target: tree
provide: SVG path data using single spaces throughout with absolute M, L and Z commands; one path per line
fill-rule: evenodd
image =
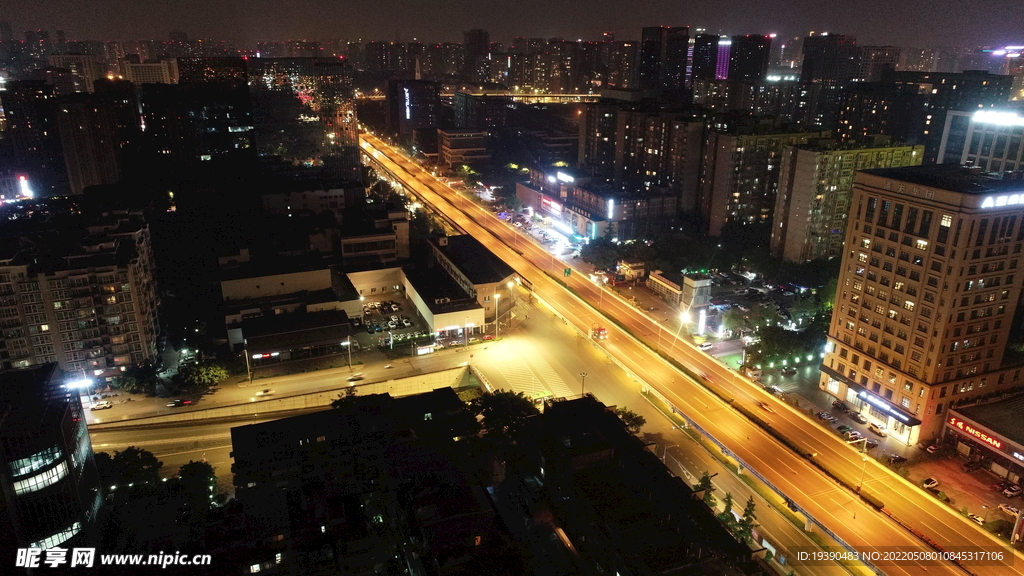
M 532 400 L 523 393 L 500 390 L 493 393 L 483 395 L 473 400 L 470 407 L 473 412 L 481 416 L 483 421 L 483 427 L 489 435 L 509 440 L 514 441 L 522 434 L 529 418 L 539 413 Z
M 116 483 L 122 483 L 126 484 L 150 482 L 154 484 L 160 480 L 159 471 L 163 464 L 151 452 L 134 446 L 130 446 L 123 451 L 115 451 L 110 463 L 113 471 L 112 480 Z
M 820 305 L 821 310 L 826 311 L 831 311 L 833 307 L 837 291 L 838 281 L 838 276 L 829 279 L 825 283 L 817 292 L 817 299 Z
M 352 402 L 357 395 L 357 391 L 355 386 L 350 386 L 345 389 L 344 393 L 339 393 L 338 398 L 331 402 L 331 408 L 340 408 Z
M 228 377 L 227 371 L 220 363 L 214 362 L 206 362 L 196 365 L 188 365 L 180 368 L 177 376 L 179 382 L 183 387 L 195 390 L 208 389 Z
M 628 430 L 633 434 L 639 434 L 642 428 L 646 423 L 646 419 L 632 410 L 622 407 L 615 409 L 616 415 L 622 420 Z
M 178 473 L 178 480 L 183 494 L 193 506 L 204 507 L 208 508 L 215 495 L 217 480 L 214 467 L 205 461 L 190 461 L 186 464 L 181 466 Z
M 756 518 L 754 513 L 755 511 L 755 503 L 751 495 L 746 504 L 741 518 L 736 525 L 736 534 L 740 540 L 746 542 L 752 537 L 752 531 L 754 527 Z
M 722 323 L 726 329 L 735 332 L 746 327 L 746 323 L 745 313 L 737 308 L 731 308 L 722 315 Z
M 711 477 L 708 471 L 705 471 L 700 480 L 695 488 L 695 492 L 703 492 L 702 499 L 704 503 L 710 507 L 714 507 L 716 500 L 713 495 L 714 488 Z
M 112 383 L 113 387 L 120 389 L 127 393 L 134 394 L 142 393 L 153 394 L 159 381 L 155 368 L 151 364 L 147 363 L 142 365 L 135 365 L 128 367 L 125 371 L 114 377 Z
M 724 511 L 718 516 L 731 530 L 735 524 L 735 518 L 732 513 L 733 499 L 731 493 L 727 492 L 723 500 Z

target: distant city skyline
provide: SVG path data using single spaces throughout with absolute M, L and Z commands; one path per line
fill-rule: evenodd
M 606 31 L 615 32 L 618 39 L 638 40 L 642 26 L 688 26 L 726 35 L 772 33 L 787 38 L 826 31 L 856 36 L 859 44 L 886 44 L 920 47 L 1020 44 L 1024 37 L 1024 14 L 1012 0 L 990 0 L 982 10 L 968 10 L 953 0 L 910 0 L 900 3 L 883 3 L 876 0 L 830 4 L 827 11 L 811 0 L 765 2 L 741 0 L 725 3 L 697 0 L 682 9 L 668 0 L 650 0 L 639 10 L 614 0 L 593 0 L 586 3 L 557 0 L 527 0 L 494 6 L 466 0 L 433 1 L 385 0 L 363 5 L 317 0 L 284 3 L 265 0 L 163 3 L 132 0 L 94 0 L 87 11 L 80 0 L 52 0 L 42 3 L 15 0 L 4 6 L 0 21 L 10 22 L 16 37 L 31 29 L 65 30 L 68 40 L 114 40 L 167 39 L 171 31 L 187 32 L 189 38 L 225 39 L 244 47 L 258 42 L 291 39 L 322 39 L 461 42 L 464 30 L 486 28 L 495 42 L 507 42 L 516 36 L 596 40 Z

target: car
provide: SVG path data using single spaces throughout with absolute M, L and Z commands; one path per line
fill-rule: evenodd
M 833 408 L 837 409 L 843 412 L 849 412 L 849 408 L 842 402 L 838 400 L 834 400 L 832 404 Z
M 865 438 L 860 432 L 855 430 L 852 430 L 845 433 L 844 436 L 847 441 L 852 442 L 862 440 Z
M 392 315 L 390 318 L 390 320 L 396 323 L 399 321 L 399 317 L 396 315 Z
M 365 325 L 365 329 L 368 334 L 373 334 L 375 331 L 374 326 L 370 323 L 366 323 Z
M 868 431 L 876 435 L 883 437 L 887 437 L 887 431 L 874 423 L 868 424 Z
M 412 326 L 412 324 L 410 320 L 408 319 L 404 319 L 401 321 L 403 326 L 407 328 Z
M 750 312 L 750 308 L 743 305 L 737 305 L 737 307 L 740 311 L 745 312 Z
M 352 382 L 363 380 L 365 376 L 364 375 L 363 373 L 355 373 L 347 378 L 347 381 Z
M 878 445 L 878 441 L 869 439 L 865 443 L 865 450 L 870 450 L 877 447 Z
M 941 449 L 941 446 L 937 444 L 932 444 L 926 448 L 926 451 L 931 454 L 933 454 L 937 452 Z
M 392 330 L 396 329 L 398 325 L 396 321 L 392 320 L 388 321 L 387 326 L 390 330 Z
M 493 335 L 487 334 L 489 335 L 484 335 L 482 338 L 482 340 L 486 341 L 490 341 L 495 339 L 495 336 Z
M 764 410 L 769 413 L 775 413 L 775 411 L 768 403 L 762 402 L 758 402 L 758 406 L 763 410 Z
M 983 517 L 976 514 L 970 513 L 966 515 L 971 521 L 979 525 L 984 525 L 985 521 Z
M 709 350 L 713 348 L 713 343 L 707 342 L 703 342 L 705 343 L 701 343 L 698 347 L 700 350 L 705 351 Z
M 907 462 L 907 458 L 900 455 L 894 454 L 890 454 L 888 457 L 892 464 L 903 464 Z
M 994 491 L 1001 492 L 1005 490 L 1011 486 L 1013 483 L 1006 480 L 1002 480 L 995 483 L 991 485 L 991 486 Z
M 868 422 L 867 418 L 862 414 L 858 412 L 852 412 L 849 414 L 851 419 L 861 424 L 867 424 Z M 885 434 L 879 434 L 884 435 Z
M 837 426 L 836 429 L 838 432 L 843 433 L 853 430 L 851 426 L 844 424 Z
M 271 389 L 265 389 L 255 392 L 255 396 L 268 396 L 273 394 L 275 390 Z
M 936 488 L 939 486 L 939 482 L 933 478 L 926 478 L 921 484 L 923 488 L 928 489 Z
M 701 379 L 709 383 L 713 383 L 713 380 L 707 375 L 703 373 L 699 374 L 699 375 Z
M 95 402 L 90 409 L 93 410 L 98 410 L 109 409 L 113 407 L 113 402 L 105 400 L 103 401 Z
M 167 407 L 181 407 L 191 405 L 193 401 L 189 400 L 176 399 L 171 401 L 167 403 Z
M 1012 498 L 1020 496 L 1022 492 L 1022 488 L 1015 484 L 1013 484 L 1003 491 L 1003 495 L 1008 498 Z
M 819 419 L 827 421 L 832 416 L 827 413 L 828 412 L 821 411 L 816 414 L 816 415 Z
M 784 397 L 784 391 L 777 387 L 772 385 L 767 385 L 763 387 L 765 391 L 775 396 L 780 397 Z
M 1011 516 L 1016 517 L 1021 513 L 1020 509 L 1010 505 L 1006 504 L 1000 504 L 997 508 L 1001 511 Z
M 970 473 L 976 471 L 982 467 L 982 461 L 971 460 L 964 463 L 961 468 L 964 473 Z
M 796 374 L 797 372 L 796 368 L 788 366 L 782 369 L 781 373 L 785 376 L 791 376 Z

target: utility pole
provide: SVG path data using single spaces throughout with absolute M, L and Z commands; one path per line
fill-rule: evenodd
M 589 373 L 585 372 L 580 372 L 581 380 L 582 378 L 581 391 L 581 396 L 585 396 L 585 380 Z

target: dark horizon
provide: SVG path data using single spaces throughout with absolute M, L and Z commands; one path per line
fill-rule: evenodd
M 585 4 L 578 2 L 529 0 L 497 6 L 487 6 L 465 0 L 410 2 L 406 0 L 379 0 L 370 11 L 356 4 L 318 0 L 284 3 L 265 0 L 164 3 L 123 0 L 94 0 L 91 11 L 85 12 L 80 0 L 53 0 L 43 3 L 15 0 L 7 5 L 0 19 L 10 23 L 17 38 L 29 29 L 64 30 L 68 40 L 119 40 L 166 39 L 171 31 L 185 31 L 189 38 L 229 40 L 240 46 L 251 46 L 256 42 L 292 39 L 318 39 L 461 42 L 463 31 L 475 28 L 488 29 L 494 42 L 507 42 L 516 36 L 596 40 L 606 31 L 615 32 L 618 39 L 638 40 L 643 26 L 668 25 L 707 29 L 710 33 L 735 34 L 775 33 L 782 39 L 826 31 L 857 36 L 858 44 L 924 47 L 1021 44 L 1024 39 L 1024 12 L 1011 0 L 994 0 L 985 4 L 984 10 L 968 10 L 963 2 L 915 0 L 896 4 L 876 1 L 831 5 L 827 11 L 811 0 L 766 3 L 748 0 L 737 0 L 726 5 L 700 0 L 683 10 L 666 0 L 651 0 L 643 10 L 630 10 L 625 4 L 611 0 L 594 0 Z

